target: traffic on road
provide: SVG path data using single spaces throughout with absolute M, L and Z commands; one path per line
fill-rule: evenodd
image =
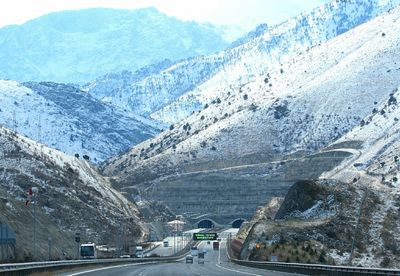
M 189 251 L 189 253 L 176 262 L 170 263 L 137 263 L 90 269 L 63 274 L 62 275 L 76 276 L 80 275 L 85 276 L 89 276 L 124 275 L 157 276 L 164 275 L 168 276 L 185 275 L 253 275 L 278 275 L 276 276 L 293 275 L 288 273 L 268 271 L 260 269 L 241 266 L 233 263 L 229 260 L 226 247 L 227 238 L 220 238 L 220 241 L 202 241 L 197 244 L 196 248 Z M 229 236 L 228 233 L 235 233 L 230 229 L 219 234 L 220 237 Z

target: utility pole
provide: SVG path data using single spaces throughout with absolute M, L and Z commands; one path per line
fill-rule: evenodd
M 41 115 L 39 112 L 38 127 L 38 142 L 42 143 L 41 142 L 41 131 L 42 127 L 41 122 Z
M 355 243 L 359 227 L 361 215 L 362 213 L 362 209 L 365 201 L 368 196 L 368 190 L 365 190 L 365 191 L 361 200 L 360 206 L 358 211 L 357 220 L 353 236 L 351 248 L 348 264 L 350 267 L 352 264 L 352 260 L 354 251 Z

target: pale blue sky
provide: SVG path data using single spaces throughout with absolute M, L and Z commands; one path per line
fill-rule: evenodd
M 324 3 L 328 2 L 328 0 L 2 0 L 0 6 L 0 27 L 11 24 L 20 24 L 26 21 L 54 11 L 58 11 L 76 9 L 82 9 L 96 7 L 104 7 L 130 9 L 134 9 L 151 6 L 155 7 L 160 11 L 169 15 L 174 16 L 182 20 L 193 20 L 201 22 L 209 22 L 218 25 L 234 25 L 246 30 L 250 29 L 261 23 L 275 24 Z

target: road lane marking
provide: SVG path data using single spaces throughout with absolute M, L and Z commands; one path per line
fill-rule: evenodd
M 228 270 L 229 271 L 238 273 L 248 275 L 259 276 L 263 276 L 260 274 L 256 274 L 248 272 L 241 271 L 233 269 L 230 269 L 222 266 L 218 264 L 216 264 L 216 266 L 222 269 Z
M 233 269 L 231 269 L 221 266 L 220 255 L 222 245 L 222 241 L 219 247 L 218 265 L 217 263 L 216 265 L 217 267 L 230 271 L 247 275 L 259 276 L 263 276 L 260 274 L 256 274 L 248 272 L 241 271 Z M 227 246 L 224 248 L 226 249 L 226 253 L 229 260 L 229 255 L 227 250 Z M 225 246 L 227 243 L 227 241 L 225 241 Z
M 81 272 L 77 272 L 72 274 L 68 274 L 68 276 L 73 276 L 80 275 L 93 272 L 110 269 L 115 268 L 121 268 L 131 266 L 143 265 L 148 264 L 154 264 L 157 262 L 147 262 L 143 263 L 129 264 L 122 265 L 112 266 L 95 269 L 83 271 Z

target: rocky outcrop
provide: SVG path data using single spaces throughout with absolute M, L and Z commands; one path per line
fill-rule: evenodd
M 291 214 L 296 211 L 299 212 L 303 212 L 309 209 L 314 206 L 316 202 L 323 199 L 327 197 L 328 192 L 325 186 L 319 185 L 313 181 L 304 180 L 297 182 L 292 186 L 291 186 L 286 195 L 284 200 L 276 214 L 274 219 L 283 219 Z
M 352 183 L 343 183 L 333 180 L 321 180 L 317 181 L 302 181 L 295 184 L 289 191 L 278 212 L 281 215 L 273 220 L 261 219 L 255 223 L 248 235 L 241 251 L 241 257 L 253 260 L 270 260 L 271 256 L 277 256 L 279 261 L 306 263 L 339 264 L 344 265 L 349 264 L 367 266 L 398 267 L 398 256 L 396 248 L 399 244 L 394 229 L 400 222 L 400 216 L 393 216 L 393 207 L 387 208 L 388 202 L 398 202 L 398 198 L 394 197 L 389 193 L 382 193 L 382 190 L 363 181 L 359 181 Z M 294 197 L 296 192 L 300 192 L 300 197 Z M 376 239 L 376 235 L 380 235 L 382 240 Z M 384 218 L 383 225 L 378 217 Z M 391 240 L 392 245 L 384 241 Z M 302 204 L 305 199 L 308 204 Z

